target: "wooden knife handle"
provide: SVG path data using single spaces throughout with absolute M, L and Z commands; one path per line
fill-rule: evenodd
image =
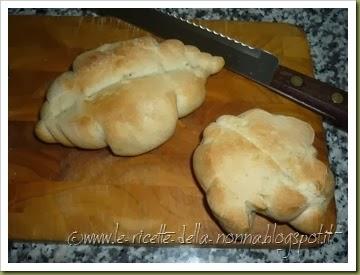
M 270 86 L 276 89 L 277 92 L 292 99 L 310 109 L 332 120 L 335 125 L 347 130 L 348 124 L 348 101 L 347 92 L 325 83 L 280 65 L 276 71 Z

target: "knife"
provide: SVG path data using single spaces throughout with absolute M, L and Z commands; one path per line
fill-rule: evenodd
M 348 103 L 347 92 L 281 65 L 277 57 L 266 51 L 252 47 L 190 21 L 154 9 L 132 8 L 119 9 L 113 8 L 99 8 L 90 10 L 102 16 L 111 16 L 119 18 L 163 38 L 168 39 L 175 38 L 180 40 L 184 43 L 193 45 L 206 52 L 223 57 L 225 61 L 225 66 L 232 71 L 256 82 L 320 114 L 324 117 L 331 120 L 337 126 L 347 131 L 348 119 L 347 105 Z

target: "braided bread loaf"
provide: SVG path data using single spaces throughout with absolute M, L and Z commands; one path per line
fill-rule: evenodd
M 175 130 L 177 119 L 190 113 L 201 105 L 205 97 L 205 84 L 208 76 L 217 72 L 224 66 L 224 60 L 220 57 L 214 57 L 209 54 L 200 52 L 196 47 L 188 46 L 177 40 L 167 40 L 161 43 L 150 37 L 141 38 L 104 45 L 96 49 L 88 51 L 78 56 L 73 63 L 73 70 L 64 73 L 55 80 L 47 92 L 46 100 L 41 109 L 40 120 L 37 124 L 35 130 L 36 135 L 42 140 L 49 143 L 59 142 L 67 146 L 77 146 L 82 148 L 93 149 L 109 146 L 116 155 L 136 155 L 149 151 L 163 143 L 172 136 Z

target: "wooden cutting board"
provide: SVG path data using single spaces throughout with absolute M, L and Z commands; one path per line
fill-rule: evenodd
M 194 177 L 191 166 L 191 155 L 199 142 L 203 128 L 222 114 L 238 114 L 255 107 L 279 114 L 291 115 L 310 122 L 316 132 L 315 146 L 318 150 L 320 159 L 327 162 L 327 154 L 321 117 L 274 93 L 225 69 L 208 79 L 206 100 L 199 109 L 179 121 L 174 136 L 166 143 L 153 151 L 137 157 L 119 157 L 112 155 L 108 149 L 98 150 L 84 150 L 42 143 L 34 137 L 33 130 L 47 87 L 56 76 L 69 69 L 74 58 L 83 51 L 106 43 L 138 37 L 148 34 L 116 19 L 72 17 L 9 16 L 9 239 L 44 241 L 81 242 L 85 233 L 112 234 L 110 243 L 150 243 L 170 244 L 185 243 L 188 237 L 188 243 L 206 245 L 223 245 L 288 246 L 285 241 L 281 242 L 272 237 L 282 234 L 286 236 L 295 231 L 287 225 L 275 223 L 257 215 L 252 234 L 273 235 L 262 243 L 246 240 L 224 244 L 223 232 L 208 209 L 202 192 Z M 246 42 L 251 45 L 263 48 L 279 57 L 282 64 L 308 75 L 312 75 L 312 65 L 305 34 L 296 27 L 285 24 L 229 22 L 225 21 L 202 21 L 201 23 L 217 31 Z M 335 202 L 328 210 L 329 222 L 335 224 Z M 166 231 L 171 238 L 166 242 L 164 238 Z M 307 242 L 301 246 L 311 245 Z

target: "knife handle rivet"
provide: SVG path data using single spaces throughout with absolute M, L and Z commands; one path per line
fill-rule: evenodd
M 290 82 L 293 86 L 297 87 L 301 87 L 303 84 L 303 79 L 300 77 L 296 75 L 295 75 L 290 78 Z
M 333 103 L 337 103 L 338 104 L 343 102 L 344 98 L 342 94 L 337 92 L 334 92 L 331 96 L 331 98 L 333 102 Z

